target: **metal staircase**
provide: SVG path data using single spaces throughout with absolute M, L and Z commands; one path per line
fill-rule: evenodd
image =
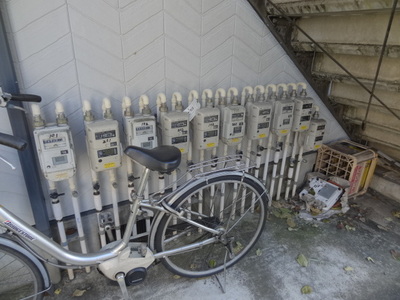
M 314 1 L 282 0 L 248 0 L 253 7 L 309 81 L 327 106 L 345 128 L 353 140 L 371 146 L 400 162 L 400 6 L 396 0 L 318 0 Z

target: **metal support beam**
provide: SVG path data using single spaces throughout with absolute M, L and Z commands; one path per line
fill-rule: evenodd
M 8 113 L 13 134 L 23 139 L 28 143 L 27 148 L 23 151 L 18 151 L 20 161 L 33 213 L 36 228 L 50 237 L 50 228 L 48 215 L 41 183 L 39 170 L 36 162 L 34 146 L 30 137 L 30 132 L 25 114 L 22 111 L 9 109 Z M 7 39 L 2 16 L 0 12 L 0 52 L 2 55 L 0 70 L 0 85 L 3 89 L 3 91 L 13 94 L 18 94 L 19 90 L 11 55 Z M 21 104 L 14 101 L 12 105 L 21 106 Z

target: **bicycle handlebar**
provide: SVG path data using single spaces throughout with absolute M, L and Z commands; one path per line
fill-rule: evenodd
M 16 95 L 11 95 L 11 99 L 10 100 L 20 101 L 25 102 L 41 102 L 41 97 L 37 95 L 29 94 L 20 94 Z
M 27 144 L 23 139 L 10 135 L 4 133 L 0 133 L 0 144 L 5 146 L 14 148 L 18 150 L 23 150 L 26 148 Z

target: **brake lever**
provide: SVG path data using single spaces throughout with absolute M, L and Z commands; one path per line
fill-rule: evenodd
M 1 86 L 0 88 L 0 107 L 6 108 L 4 107 L 6 107 L 10 109 L 14 109 L 23 111 L 24 113 L 28 113 L 27 110 L 26 110 L 22 107 L 11 104 L 8 102 L 12 99 L 12 95 L 8 93 L 3 92 Z

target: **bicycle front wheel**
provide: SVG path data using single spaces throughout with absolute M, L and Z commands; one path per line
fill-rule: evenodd
M 267 199 L 267 194 L 264 188 L 254 178 L 247 175 L 239 174 L 227 175 L 226 173 L 215 177 L 202 180 L 186 191 L 170 206 L 182 213 L 184 217 L 203 225 L 219 231 L 223 234 L 213 234 L 196 226 L 180 220 L 171 215 L 166 215 L 161 219 L 155 237 L 155 248 L 158 253 L 206 241 L 214 238 L 213 242 L 185 252 L 161 258 L 162 263 L 172 272 L 181 276 L 190 277 L 206 277 L 220 272 L 232 266 L 245 256 L 257 241 L 264 227 L 266 217 Z
M 31 297 L 29 299 L 43 299 L 43 294 L 36 295 L 44 289 L 44 283 L 41 275 L 35 264 L 32 263 L 29 258 L 15 250 L 3 245 L 0 245 L 0 295 L 2 300 L 9 300 L 22 299 L 27 297 Z

